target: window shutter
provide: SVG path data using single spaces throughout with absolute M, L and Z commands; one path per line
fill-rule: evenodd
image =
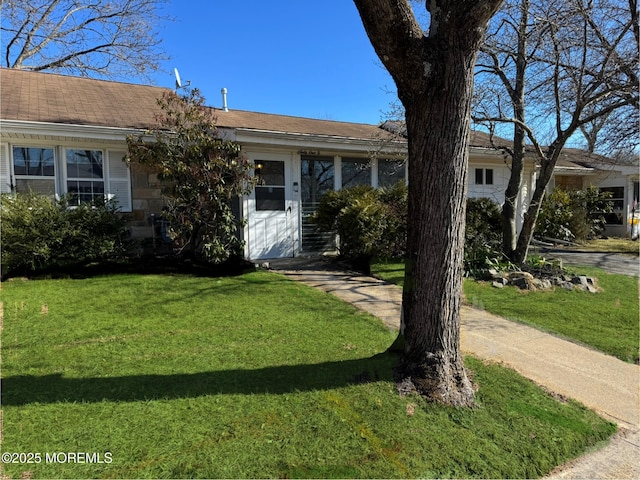
M 121 211 L 127 212 L 131 212 L 132 208 L 130 170 L 128 166 L 124 161 L 125 152 L 117 152 L 109 151 L 107 156 L 108 160 L 108 194 L 110 199 L 115 199 Z
M 8 154 L 7 145 L 4 144 L 0 144 L 0 193 L 11 193 L 12 190 L 11 185 L 11 170 L 10 159 Z

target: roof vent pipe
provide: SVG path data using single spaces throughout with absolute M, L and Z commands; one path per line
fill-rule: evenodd
M 227 101 L 227 90 L 226 88 L 222 88 L 221 90 L 222 96 L 222 108 L 224 112 L 228 112 Z

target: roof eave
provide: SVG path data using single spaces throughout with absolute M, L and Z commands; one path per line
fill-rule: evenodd
M 406 151 L 407 147 L 406 141 L 402 141 L 377 138 L 364 138 L 304 133 L 276 131 L 244 128 L 233 128 L 234 134 L 233 139 L 240 143 L 249 143 L 276 144 L 281 146 L 300 147 L 320 149 L 340 149 L 356 151 L 370 151 L 374 149 L 384 152 L 397 152 L 401 150 Z M 220 125 L 219 129 L 226 129 Z
M 117 141 L 121 142 L 125 141 L 128 135 L 144 133 L 145 129 L 139 128 L 125 128 L 90 125 L 70 124 L 15 120 L 0 119 L 0 131 L 3 137 L 25 137 L 23 136 L 39 137 L 77 138 L 104 141 Z

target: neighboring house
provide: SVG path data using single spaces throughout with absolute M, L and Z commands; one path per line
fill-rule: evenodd
M 161 216 L 163 204 L 156 175 L 133 164 L 130 169 L 122 160 L 126 152 L 126 136 L 155 127 L 155 117 L 160 111 L 156 100 L 168 89 L 155 87 L 0 68 L 0 192 L 33 191 L 51 195 L 71 194 L 80 202 L 104 195 L 117 201 L 122 211 L 132 215 L 131 229 L 133 237 L 144 238 L 153 236 L 152 215 Z M 219 131 L 224 137 L 239 143 L 244 154 L 255 163 L 255 171 L 264 181 L 248 196 L 240 200 L 240 210 L 248 222 L 243 232 L 247 258 L 256 259 L 292 256 L 322 249 L 327 240 L 317 233 L 308 220 L 323 192 L 358 184 L 386 186 L 407 178 L 405 139 L 380 126 L 304 118 L 227 109 L 215 109 Z M 469 196 L 491 198 L 500 203 L 509 177 L 509 168 L 502 154 L 491 147 L 487 134 L 472 131 L 470 151 Z M 535 162 L 528 162 L 518 208 L 522 212 L 536 175 Z M 594 167 L 579 174 L 598 178 Z M 625 203 L 629 197 L 629 186 L 625 185 Z
M 640 218 L 640 211 L 637 206 L 640 198 L 640 170 L 638 165 L 623 164 L 602 156 L 573 149 L 564 149 L 555 170 L 553 186 L 569 190 L 577 190 L 586 188 L 592 185 L 596 186 L 602 191 L 610 192 L 613 203 L 613 213 L 608 215 L 605 233 L 609 235 L 623 237 L 629 235 L 631 227 L 631 220 Z

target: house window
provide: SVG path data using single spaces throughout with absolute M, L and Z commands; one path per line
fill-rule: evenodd
M 475 185 L 493 185 L 494 181 L 493 174 L 493 169 L 475 168 Z
M 105 190 L 103 160 L 103 152 L 99 150 L 81 150 L 71 149 L 66 151 L 67 193 L 70 195 L 72 204 L 78 204 L 90 202 L 98 198 L 104 198 Z
M 53 148 L 27 147 L 13 146 L 13 164 L 14 170 L 16 191 L 22 193 L 31 191 L 32 192 L 51 196 L 55 195 L 55 161 Z
M 342 188 L 352 187 L 358 185 L 371 185 L 371 165 L 369 159 L 343 158 L 342 161 Z
M 381 159 L 378 163 L 378 187 L 390 187 L 396 184 L 397 182 L 405 180 L 405 163 L 401 161 L 385 159 Z
M 600 188 L 600 192 L 609 192 L 611 195 L 610 199 L 613 203 L 613 212 L 606 215 L 606 223 L 610 225 L 623 225 L 623 214 L 625 201 L 624 198 L 624 187 L 620 186 L 621 187 L 606 187 Z

